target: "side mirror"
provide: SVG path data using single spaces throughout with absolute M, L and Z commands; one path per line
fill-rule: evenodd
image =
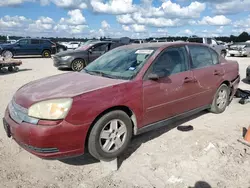
M 157 74 L 153 73 L 150 73 L 148 76 L 149 79 L 152 80 L 159 80 L 160 78 Z
M 92 49 L 87 50 L 90 52 L 88 53 L 92 53 Z
M 162 71 L 164 70 L 160 71 L 157 71 L 157 73 L 150 73 L 148 76 L 149 79 L 152 80 L 159 80 L 160 78 L 167 77 L 170 75 L 170 72 L 167 70 Z

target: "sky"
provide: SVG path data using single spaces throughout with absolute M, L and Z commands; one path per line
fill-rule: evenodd
M 205 36 L 222 36 L 237 35 L 244 31 L 250 32 L 250 0 L 156 0 L 0 0 L 0 35 L 12 35 L 36 37 L 82 37 L 86 38 L 99 37 L 123 37 L 140 38 L 170 36 L 188 36 L 192 35 Z

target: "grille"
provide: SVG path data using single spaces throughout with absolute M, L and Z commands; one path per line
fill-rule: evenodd
M 8 110 L 11 118 L 16 122 L 20 124 L 20 123 L 25 122 L 33 124 L 37 124 L 39 120 L 35 118 L 29 117 L 28 114 L 28 109 L 25 108 L 17 104 L 16 104 L 14 100 L 13 100 L 9 103 L 8 108 Z

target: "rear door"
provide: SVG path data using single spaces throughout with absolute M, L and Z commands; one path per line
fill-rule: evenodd
M 161 53 L 158 57 L 152 64 L 145 76 L 143 83 L 143 97 L 144 119 L 144 125 L 147 125 L 185 112 L 195 108 L 196 106 L 196 95 L 198 86 L 194 79 L 192 71 L 189 70 L 189 57 L 186 50 L 186 46 L 180 46 L 168 48 Z M 168 75 L 164 76 L 158 80 L 151 80 L 147 77 L 150 73 L 157 74 L 157 72 L 166 71 L 167 69 Z
M 220 63 L 219 58 L 220 57 L 217 52 L 213 49 L 205 46 L 195 45 L 188 45 L 189 50 L 191 57 L 191 69 L 196 80 L 197 80 L 197 84 L 198 88 L 197 90 L 196 105 L 198 106 L 211 104 L 212 100 L 217 89 L 220 84 L 223 80 L 223 76 L 225 71 Z
M 41 46 L 40 41 L 39 39 L 31 39 L 30 48 L 30 54 L 33 55 L 40 55 L 41 53 L 40 54 L 41 50 Z

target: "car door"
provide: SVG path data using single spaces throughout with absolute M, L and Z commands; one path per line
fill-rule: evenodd
M 144 120 L 144 125 L 146 125 L 162 120 L 169 118 L 174 116 L 188 111 L 195 108 L 195 95 L 197 91 L 197 85 L 193 76 L 193 72 L 189 70 L 189 57 L 185 46 L 178 46 L 165 49 L 156 59 L 152 64 L 148 70 L 144 77 L 143 86 L 143 98 Z M 162 72 L 166 72 L 166 75 L 162 76 L 157 80 L 153 80 L 148 77 L 153 74 L 162 74 Z
M 100 43 L 102 44 L 97 44 L 91 47 L 89 51 L 89 62 L 92 62 L 93 61 L 108 51 L 108 43 Z
M 223 76 L 225 71 L 220 63 L 219 57 L 220 57 L 218 53 L 213 49 L 209 47 L 197 45 L 188 45 L 189 50 L 191 57 L 191 69 L 195 78 L 197 81 L 198 90 L 197 93 L 196 103 L 198 106 L 211 104 L 213 98 L 218 86 L 223 80 Z
M 18 41 L 16 46 L 14 48 L 16 56 L 17 55 L 29 55 L 29 48 L 30 40 L 28 39 L 22 39 Z
M 38 39 L 31 39 L 30 47 L 29 51 L 30 49 L 30 55 L 40 55 L 41 53 L 41 47 L 40 40 Z

